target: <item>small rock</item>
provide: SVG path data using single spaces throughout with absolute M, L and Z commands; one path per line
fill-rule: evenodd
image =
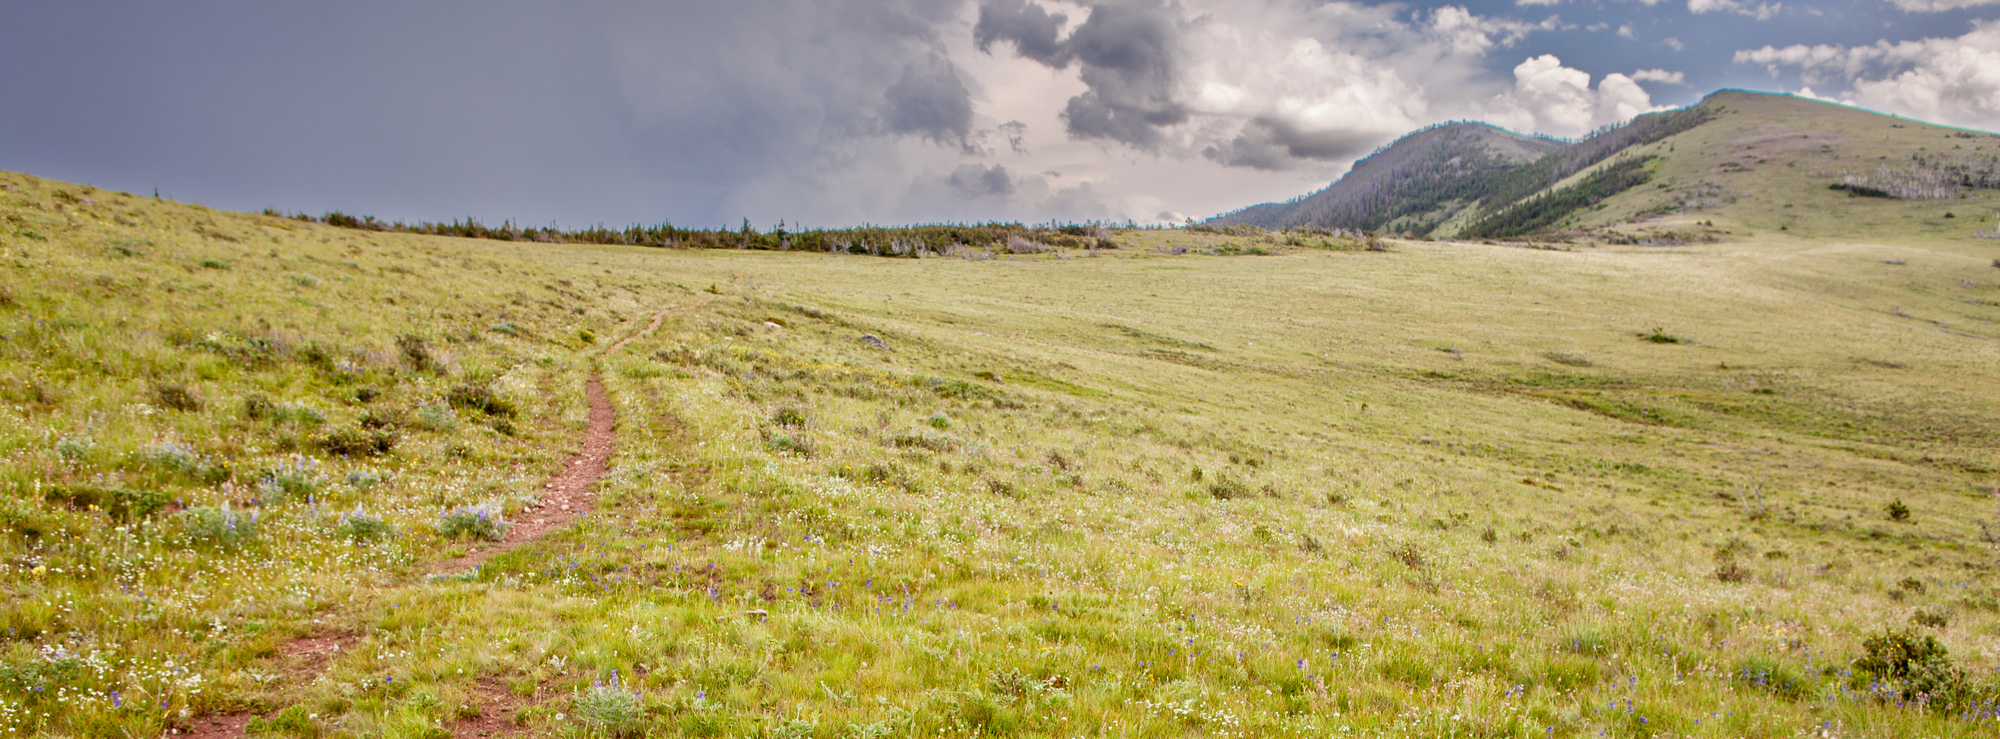
M 752 618 L 762 620 L 768 618 L 768 611 L 764 609 L 753 609 L 745 611 L 743 615 Z
M 865 334 L 860 337 L 861 342 L 878 349 L 888 350 L 889 346 L 884 340 L 872 334 Z
M 762 324 L 766 327 L 773 329 L 780 329 L 784 327 L 774 322 L 767 321 Z

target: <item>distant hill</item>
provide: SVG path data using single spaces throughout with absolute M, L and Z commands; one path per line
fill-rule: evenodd
M 1510 238 L 1593 231 L 1690 233 L 1763 228 L 1828 233 L 1867 229 L 1969 231 L 1971 223 L 1943 223 L 1951 203 L 2000 186 L 2000 136 L 1926 124 L 1810 99 L 1733 90 L 1719 92 L 1688 108 L 1646 115 L 1572 143 L 1525 137 L 1482 124 L 1451 124 L 1415 132 L 1361 161 L 1328 188 L 1294 201 L 1253 206 L 1209 220 L 1209 224 L 1356 229 L 1425 237 Z M 1928 202 L 1937 213 L 1883 210 L 1894 201 Z
M 1270 228 L 1306 226 L 1423 232 L 1430 231 L 1482 196 L 1494 174 L 1514 170 L 1566 146 L 1558 140 L 1522 136 L 1484 123 L 1453 123 L 1424 129 L 1408 135 L 1355 164 L 1350 173 L 1323 190 L 1295 201 L 1254 206 L 1210 221 L 1219 225 L 1247 224 Z

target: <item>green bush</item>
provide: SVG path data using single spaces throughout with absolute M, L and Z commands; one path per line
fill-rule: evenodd
M 353 511 L 341 514 L 336 520 L 333 532 L 340 537 L 359 542 L 368 541 L 389 536 L 393 533 L 393 527 L 381 517 L 367 513 L 358 503 Z
M 435 432 L 449 432 L 457 429 L 459 422 L 458 414 L 450 405 L 434 403 L 419 405 L 416 424 L 421 428 Z
M 115 518 L 130 519 L 147 517 L 165 507 L 171 498 L 165 491 L 154 489 L 138 489 L 90 484 L 56 486 L 52 488 L 49 496 L 52 501 L 65 503 L 74 508 L 85 509 L 93 507 L 103 510 Z
M 1787 664 L 1767 656 L 1752 655 L 1738 662 L 1734 677 L 1739 682 L 1790 700 L 1799 700 L 1810 697 L 1814 692 L 1814 686 L 1799 671 Z
M 199 396 L 193 388 L 183 383 L 167 383 L 154 386 L 154 396 L 161 406 L 173 410 L 187 412 L 199 411 L 203 405 Z
M 274 505 L 303 496 L 310 496 L 324 485 L 325 480 L 315 460 L 295 454 L 292 459 L 282 462 L 260 475 L 258 483 L 262 502 L 267 505 Z
M 255 511 L 245 513 L 232 510 L 226 502 L 220 506 L 197 506 L 176 513 L 173 518 L 184 534 L 194 543 L 231 547 L 246 543 L 254 539 L 257 531 L 258 515 Z
M 1967 674 L 1952 663 L 1945 647 L 1932 636 L 1911 631 L 1885 631 L 1864 641 L 1864 655 L 1853 662 L 1856 687 L 1870 690 L 1880 696 L 1908 702 L 1918 702 L 1939 710 L 1948 710 L 1970 698 L 1972 693 Z
M 470 537 L 491 541 L 503 540 L 510 525 L 503 519 L 503 507 L 496 503 L 488 502 L 475 505 L 463 506 L 442 512 L 436 527 L 440 534 L 451 538 Z
M 350 457 L 370 457 L 383 455 L 392 450 L 396 442 L 396 435 L 385 430 L 356 428 L 317 434 L 312 437 L 312 445 L 324 453 Z
M 617 739 L 630 739 L 643 736 L 645 727 L 645 711 L 638 691 L 627 689 L 615 670 L 608 681 L 594 681 L 590 688 L 577 690 L 573 697 L 573 713 L 592 735 Z
M 512 418 L 519 412 L 512 402 L 494 392 L 490 387 L 482 385 L 462 384 L 451 389 L 447 395 L 447 401 L 452 407 L 464 410 L 479 412 L 489 416 L 504 418 Z
M 210 464 L 209 458 L 196 452 L 191 446 L 179 442 L 163 441 L 143 448 L 137 452 L 137 458 L 144 465 L 160 473 L 201 482 L 219 482 L 227 478 L 227 468 Z

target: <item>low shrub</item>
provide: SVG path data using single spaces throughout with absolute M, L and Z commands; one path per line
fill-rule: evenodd
M 447 395 L 447 400 L 451 407 L 463 410 L 474 411 L 490 416 L 502 418 L 513 418 L 517 413 L 517 408 L 512 402 L 494 392 L 490 387 L 484 385 L 462 384 L 451 389 Z
M 1940 710 L 1947 710 L 1973 697 L 1968 676 L 1952 662 L 1945 647 L 1932 636 L 1912 631 L 1885 631 L 1864 641 L 1864 655 L 1853 662 L 1855 687 L 1869 690 L 1879 697 L 1924 705 Z
M 1678 344 L 1685 343 L 1684 339 L 1664 333 L 1664 327 L 1657 327 L 1649 333 L 1642 333 L 1638 335 L 1643 339 L 1651 343 L 1662 344 Z
M 474 505 L 462 506 L 442 512 L 437 523 L 437 530 L 442 535 L 453 538 L 470 537 L 491 541 L 502 541 L 511 525 L 503 519 L 503 507 L 494 501 Z
M 203 403 L 195 389 L 184 383 L 163 383 L 155 386 L 153 395 L 161 406 L 175 411 L 192 412 L 201 410 Z
M 397 347 L 405 362 L 411 369 L 421 372 L 439 372 L 442 366 L 431 353 L 428 341 L 422 337 L 407 334 L 397 338 Z
M 460 421 L 456 411 L 450 405 L 435 403 L 427 403 L 419 406 L 417 411 L 416 426 L 434 432 L 449 432 L 457 429 Z
M 393 533 L 393 527 L 381 517 L 367 513 L 358 503 L 354 510 L 337 516 L 334 526 L 334 533 L 343 538 L 358 542 L 364 542 L 386 537 Z
M 49 498 L 54 502 L 64 503 L 74 508 L 85 509 L 95 508 L 106 512 L 115 518 L 132 519 L 147 517 L 164 508 L 171 500 L 170 494 L 158 489 L 139 489 L 91 484 L 57 486 L 50 488 Z
M 144 447 L 137 452 L 138 461 L 159 473 L 205 483 L 220 482 L 228 477 L 228 469 L 222 466 L 212 465 L 208 457 L 199 453 L 190 446 L 179 442 L 163 441 Z
M 1919 609 L 1912 615 L 1912 623 L 1918 626 L 1937 628 L 1946 628 L 1949 624 L 1950 618 L 1949 613 L 1942 611 L 1935 611 L 1923 609 Z
M 1810 697 L 1815 691 L 1815 685 L 1792 666 L 1767 656 L 1753 655 L 1740 660 L 1732 676 L 1736 681 L 1790 700 L 1800 700 Z
M 275 505 L 300 496 L 309 496 L 321 488 L 325 480 L 315 460 L 299 455 L 295 455 L 289 460 L 281 462 L 276 466 L 264 471 L 259 477 L 257 485 L 261 495 L 261 503 L 268 505 Z
M 312 437 L 312 445 L 324 453 L 349 457 L 368 457 L 379 456 L 389 453 L 396 443 L 395 434 L 384 430 L 355 428 L 316 434 Z
M 1885 511 L 1889 519 L 1896 522 L 1907 522 L 1911 516 L 1911 510 L 1904 502 L 1898 499 L 1885 506 Z
M 618 674 L 615 670 L 608 681 L 595 680 L 590 688 L 577 690 L 572 697 L 572 712 L 592 735 L 616 739 L 632 739 L 644 735 L 646 713 L 638 690 L 627 690 Z
M 174 521 L 193 543 L 229 547 L 246 543 L 255 538 L 257 532 L 258 514 L 254 511 L 246 513 L 233 510 L 226 502 L 220 506 L 199 506 L 180 511 L 174 515 Z
M 371 469 L 350 471 L 346 478 L 346 484 L 359 491 L 369 490 L 387 480 L 387 475 L 379 471 Z
M 95 441 L 87 437 L 71 436 L 65 435 L 57 441 L 54 448 L 59 458 L 71 462 L 80 462 L 89 459 L 95 451 Z

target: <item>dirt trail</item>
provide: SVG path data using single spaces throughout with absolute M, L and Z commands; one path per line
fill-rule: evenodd
M 481 545 L 466 555 L 434 564 L 430 570 L 435 574 L 460 573 L 478 566 L 491 557 L 511 551 L 565 525 L 594 508 L 596 498 L 593 488 L 605 471 L 615 438 L 616 412 L 610 402 L 597 370 L 593 369 L 585 385 L 588 408 L 588 424 L 579 450 L 545 486 L 538 501 L 517 515 L 508 528 L 505 540 Z
M 478 566 L 490 558 L 516 549 L 570 523 L 576 518 L 593 510 L 596 502 L 595 485 L 605 472 L 615 441 L 616 412 L 604 388 L 599 370 L 594 367 L 585 387 L 589 409 L 588 424 L 579 450 L 547 484 L 538 502 L 517 516 L 503 541 L 483 545 L 461 557 L 436 563 L 430 570 L 435 574 L 461 573 Z M 599 356 L 608 356 L 621 350 L 633 341 L 656 332 L 670 312 L 707 303 L 701 301 L 667 307 L 655 313 L 646 327 L 611 344 Z
M 589 420 L 578 450 L 549 481 L 536 505 L 518 515 L 504 540 L 484 545 L 461 557 L 439 562 L 429 568 L 432 574 L 454 574 L 468 571 L 492 557 L 516 549 L 562 527 L 596 507 L 595 485 L 606 471 L 615 440 L 616 413 L 603 384 L 600 369 L 593 367 L 585 386 Z M 458 721 L 453 734 L 459 736 L 493 737 L 519 734 L 512 718 L 524 702 L 507 691 L 496 681 L 486 677 L 474 689 L 481 710 L 477 717 Z M 279 648 L 289 666 L 285 673 L 292 679 L 308 683 L 319 676 L 343 650 L 360 641 L 358 634 L 321 635 L 297 639 Z M 239 739 L 247 736 L 248 713 L 202 715 L 186 726 L 184 736 L 190 739 Z M 646 327 L 613 343 L 598 356 L 608 356 L 623 349 L 633 341 L 657 331 L 669 313 L 706 304 L 705 300 L 663 308 L 654 314 Z

